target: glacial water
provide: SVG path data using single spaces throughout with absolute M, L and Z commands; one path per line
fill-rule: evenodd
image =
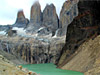
M 83 73 L 77 72 L 76 71 L 64 70 L 56 68 L 56 65 L 52 64 L 30 64 L 26 65 L 22 65 L 23 67 L 35 72 L 38 74 L 43 75 L 83 75 Z

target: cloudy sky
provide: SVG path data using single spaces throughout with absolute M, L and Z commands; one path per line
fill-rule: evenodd
M 1 0 L 0 3 L 0 25 L 2 25 L 13 24 L 16 20 L 17 13 L 19 9 L 20 10 L 23 9 L 24 11 L 24 13 L 27 19 L 28 18 L 29 20 L 30 16 L 30 9 L 32 5 L 35 1 L 38 1 L 36 0 Z M 63 4 L 65 1 L 66 0 L 37 0 L 40 2 L 42 11 L 43 11 L 44 7 L 45 9 L 46 4 L 50 4 L 53 3 L 56 7 L 57 14 L 59 14 Z

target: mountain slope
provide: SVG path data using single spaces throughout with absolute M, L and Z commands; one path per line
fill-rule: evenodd
M 8 60 L 1 55 L 0 56 L 0 75 L 30 75 L 28 73 L 30 72 L 27 70 L 16 67 L 13 63 Z M 35 72 L 34 75 L 37 75 Z M 32 75 L 33 75 L 33 74 L 32 73 Z
M 84 43 L 78 48 L 78 53 L 77 50 L 74 54 L 75 56 L 68 61 L 70 62 L 68 62 L 60 68 L 64 69 L 77 71 L 84 72 L 85 72 L 90 69 L 92 69 L 92 70 L 94 73 L 93 68 L 96 67 L 97 67 L 96 72 L 97 71 L 94 75 L 96 75 L 98 71 L 99 68 L 98 67 L 100 67 L 99 63 L 100 65 L 100 36 L 99 36 L 97 37 L 93 40 L 94 39 L 91 39 L 88 41 Z M 92 74 L 93 73 L 89 74 L 92 75 Z
M 2 50 L 0 50 L 0 55 L 4 56 L 5 58 L 9 60 L 15 64 L 28 64 L 23 60 L 21 58 L 21 57 L 8 53 Z

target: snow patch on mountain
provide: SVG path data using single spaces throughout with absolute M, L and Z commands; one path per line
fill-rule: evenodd
M 4 31 L 0 31 L 0 35 L 6 35 L 6 32 Z

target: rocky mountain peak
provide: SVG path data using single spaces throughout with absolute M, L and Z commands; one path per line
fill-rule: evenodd
M 58 17 L 56 12 L 56 8 L 55 8 L 54 4 L 50 4 L 50 5 L 47 4 L 43 12 L 43 25 L 47 27 L 49 30 L 49 31 L 54 32 L 58 29 Z
M 13 27 L 25 28 L 29 22 L 30 21 L 26 18 L 25 18 L 23 10 L 20 10 L 19 12 L 18 10 L 17 17 L 15 24 L 14 23 Z
M 17 18 L 25 18 L 23 10 L 19 10 L 21 11 L 18 11 Z
M 54 4 L 47 4 L 44 10 L 43 9 L 43 14 L 41 11 L 41 7 L 39 2 L 38 1 L 33 4 L 31 8 L 31 10 L 30 23 L 28 25 L 27 30 L 26 28 L 27 32 L 31 32 L 32 34 L 35 33 L 39 33 L 39 35 L 43 34 L 41 35 L 46 34 L 44 35 L 52 34 L 53 37 L 56 33 L 57 36 L 67 35 L 66 34 L 67 29 L 66 31 L 68 24 L 70 24 L 72 22 L 73 18 L 77 16 L 78 14 L 78 10 L 77 6 L 78 0 L 70 0 L 66 1 L 63 5 L 60 15 L 60 21 L 56 12 L 56 6 L 55 8 Z M 41 29 L 41 30 L 37 31 L 39 29 Z M 43 27 L 42 29 L 41 28 L 42 27 Z
M 44 17 L 48 18 L 48 20 L 50 20 L 52 16 L 54 19 L 55 16 L 56 19 L 57 15 L 56 13 L 56 9 L 54 5 L 55 4 L 51 4 L 49 5 L 47 4 L 43 12 L 43 20 L 44 22 L 46 19 Z M 54 16 L 54 17 L 53 17 L 53 16 Z
M 40 23 L 41 21 L 41 7 L 39 2 L 37 1 L 32 5 L 31 10 L 30 22 L 35 23 Z
M 41 27 L 42 21 L 42 15 L 40 3 L 37 1 L 32 5 L 31 10 L 30 21 L 26 29 L 28 33 L 32 33 L 32 34 L 37 32 L 37 30 Z

